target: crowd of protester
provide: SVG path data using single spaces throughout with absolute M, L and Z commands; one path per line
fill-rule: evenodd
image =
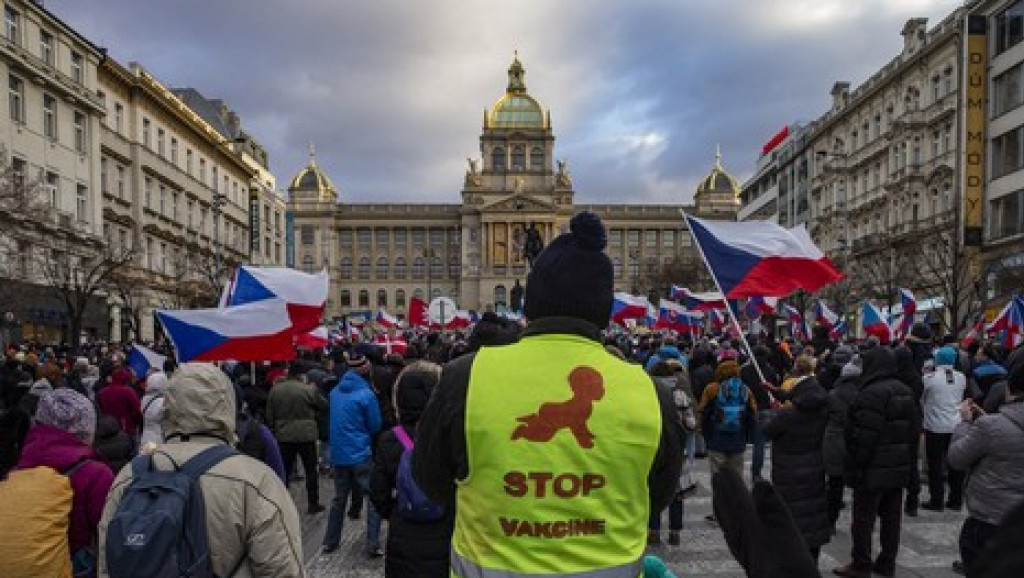
M 300 514 L 286 488 L 304 481 L 307 517 L 329 509 L 320 499 L 322 484 L 334 483 L 321 552 L 333 556 L 346 524 L 365 518 L 367 556 L 384 557 L 386 576 L 447 576 L 455 513 L 415 492 L 409 461 L 420 433 L 418 425 L 449 362 L 483 348 L 515 343 L 521 332 L 520 324 L 487 313 L 469 334 L 409 334 L 403 354 L 390 354 L 371 342 L 345 341 L 285 363 L 173 364 L 137 376 L 126 364 L 125 349 L 97 347 L 68 351 L 25 344 L 8 347 L 0 374 L 0 576 L 116 576 L 126 554 L 110 561 L 104 545 L 108 532 L 119 532 L 119 505 L 131 499 L 132 480 L 141 474 L 133 458 L 148 455 L 153 469 L 178 467 L 214 446 L 235 446 L 237 454 L 210 465 L 199 479 L 205 501 L 211 567 L 220 575 L 297 576 L 303 573 Z M 742 475 L 749 445 L 754 502 L 762 499 L 769 478 L 810 561 L 803 575 L 814 575 L 820 551 L 836 532 L 842 509 L 851 508 L 852 561 L 834 573 L 851 578 L 895 575 L 902 517 L 967 508 L 955 570 L 971 576 L 1010 576 L 1016 552 L 986 555 L 1024 526 L 1024 348 L 1009 352 L 987 342 L 961 347 L 952 335 L 936 340 L 929 327 L 918 323 L 903 344 L 834 343 L 821 331 L 807 343 L 762 336 L 710 339 L 605 330 L 602 346 L 618 358 L 641 365 L 675 410 L 685 436 L 682 471 L 665 511 L 651 511 L 647 544 L 679 546 L 685 501 L 698 489 L 692 474 L 705 463 L 720 488 Z M 722 524 L 733 553 L 750 575 L 759 575 L 757 553 L 739 544 L 737 533 L 758 531 L 767 520 L 741 519 L 716 496 L 715 511 L 706 522 Z M 876 518 L 880 524 L 880 552 L 871 556 Z M 919 501 L 923 465 L 927 500 Z M 766 449 L 771 452 L 771 472 L 764 471 Z M 663 540 L 662 518 L 667 512 L 669 532 Z M 386 543 L 381 542 L 383 521 L 387 521 Z

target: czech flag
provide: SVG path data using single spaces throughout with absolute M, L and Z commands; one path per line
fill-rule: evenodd
M 839 316 L 830 310 L 822 300 L 818 299 L 815 304 L 816 317 L 819 324 L 829 329 L 834 328 L 839 321 Z
M 288 304 L 288 312 L 296 333 L 303 333 L 311 331 L 319 327 L 327 298 L 329 283 L 328 271 L 323 270 L 315 274 L 309 274 L 285 267 L 262 267 L 242 266 L 237 269 L 225 300 L 227 307 L 274 299 L 278 299 Z
M 611 320 L 622 325 L 626 319 L 643 319 L 647 317 L 650 305 L 646 298 L 632 295 L 624 292 L 615 292 L 614 297 Z
M 357 327 L 353 323 L 346 322 L 346 337 L 352 341 L 358 341 L 362 337 L 361 333 Z
M 861 324 L 865 333 L 876 336 L 882 344 L 888 344 L 892 339 L 892 332 L 891 327 L 877 307 L 869 302 L 865 302 L 862 307 Z
M 967 349 L 976 342 L 981 340 L 983 338 L 985 327 L 985 321 L 983 317 L 978 319 L 978 320 L 968 332 L 961 341 L 961 346 L 963 349 Z
M 166 357 L 144 346 L 137 344 L 133 344 L 128 356 L 128 364 L 138 379 L 145 379 L 151 371 L 159 372 L 163 370 L 164 364 Z
M 790 322 L 792 335 L 796 338 L 805 339 L 803 340 L 809 339 L 810 335 L 802 314 L 793 306 L 786 304 L 783 308 L 787 318 Z
M 714 309 L 709 312 L 709 317 L 712 331 L 717 332 L 721 332 L 726 324 L 725 315 L 721 309 Z
M 1007 304 L 988 328 L 988 332 L 1003 332 L 1003 344 L 1007 349 L 1012 349 L 1018 346 L 1024 339 L 1024 300 L 1019 296 L 1015 295 Z
M 375 318 L 376 323 L 386 328 L 394 328 L 400 326 L 400 321 L 396 318 L 388 313 L 383 309 L 379 309 Z
M 764 314 L 775 314 L 778 304 L 778 298 L 774 297 L 752 296 L 747 301 L 744 311 L 748 319 L 755 320 L 760 318 Z
M 845 337 L 848 331 L 848 327 L 845 320 L 842 320 L 837 323 L 830 329 L 829 334 L 830 339 L 835 340 L 839 340 L 844 337 Z
M 909 289 L 899 288 L 898 291 L 900 295 L 902 311 L 902 318 L 897 330 L 897 335 L 900 339 L 906 336 L 914 322 L 916 311 L 916 300 L 913 294 Z
M 195 361 L 287 361 L 295 358 L 294 338 L 296 334 L 292 321 L 290 305 L 279 299 L 264 299 L 245 304 L 224 308 L 185 310 L 159 310 L 157 315 L 177 354 L 177 358 L 180 363 Z
M 678 300 L 688 311 L 709 311 L 713 309 L 723 309 L 727 307 L 726 299 L 721 293 L 715 292 L 692 292 L 688 288 L 671 285 L 670 298 Z
M 308 350 L 313 350 L 326 348 L 330 342 L 330 337 L 327 327 L 321 326 L 310 332 L 295 336 L 295 344 L 297 348 Z
M 756 296 L 785 296 L 801 288 L 811 293 L 842 278 L 842 274 L 813 242 L 803 225 L 788 230 L 773 222 L 765 221 L 730 222 L 705 220 L 686 215 L 688 226 L 706 261 L 726 297 L 737 298 Z
M 654 325 L 654 329 L 668 329 L 683 334 L 696 334 L 700 332 L 702 321 L 703 323 L 703 314 L 698 312 L 690 312 L 677 303 L 664 299 L 659 302 L 658 315 L 657 321 Z

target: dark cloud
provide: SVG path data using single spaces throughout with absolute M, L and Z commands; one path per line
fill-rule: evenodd
M 612 1 L 498 3 L 472 0 L 438 2 L 297 0 L 292 2 L 238 0 L 165 2 L 49 0 L 47 7 L 123 62 L 138 61 L 169 86 L 194 86 L 209 97 L 223 98 L 242 115 L 243 124 L 266 145 L 281 187 L 305 162 L 309 142 L 316 143 L 318 156 L 347 200 L 457 201 L 466 156 L 477 156 L 483 110 L 502 94 L 512 49 L 519 48 L 532 94 L 551 110 L 559 158 L 569 158 L 580 201 L 668 202 L 686 200 L 712 163 L 716 144 L 721 144 L 725 164 L 740 180 L 750 174 L 761 144 L 786 123 L 818 117 L 828 106 L 828 92 L 836 79 L 862 81 L 900 51 L 899 31 L 907 17 L 928 16 L 934 24 L 958 4 L 956 0 L 826 0 Z

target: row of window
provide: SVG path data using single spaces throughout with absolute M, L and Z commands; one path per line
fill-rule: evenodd
M 544 169 L 545 165 L 545 154 L 543 148 L 539 147 L 534 147 L 530 150 L 529 161 L 529 167 L 526 163 L 526 147 L 522 145 L 513 145 L 510 150 L 500 146 L 493 149 L 491 155 L 491 159 L 492 169 L 498 171 L 505 170 L 509 168 L 522 171 L 528 169 L 539 171 Z
M 66 206 L 61 185 L 62 180 L 60 175 L 53 171 L 45 171 L 42 175 L 42 186 L 46 201 L 49 206 L 60 212 L 73 214 L 75 219 L 81 222 L 89 222 L 89 189 L 87 185 L 80 183 L 74 183 L 75 191 L 74 205 L 71 210 Z M 15 187 L 24 186 L 28 173 L 28 164 L 24 159 L 12 156 L 11 165 Z
M 4 5 L 5 26 L 4 35 L 10 41 L 19 45 L 23 44 L 23 32 L 24 28 L 22 14 L 9 5 Z M 52 67 L 56 66 L 56 60 L 58 56 L 58 49 L 54 35 L 39 27 L 38 34 L 38 51 L 37 56 L 47 64 Z M 77 83 L 84 83 L 84 68 L 85 64 L 83 55 L 71 49 L 69 56 L 68 74 Z
M 417 279 L 429 278 L 440 279 L 444 277 L 445 271 L 444 262 L 438 257 L 433 258 L 428 269 L 424 257 L 417 257 L 412 260 L 411 269 L 407 264 L 406 258 L 400 256 L 395 259 L 393 270 L 389 269 L 389 259 L 383 255 L 377 259 L 375 268 L 371 268 L 371 261 L 369 257 L 363 255 L 355 265 L 356 276 L 361 279 L 369 279 L 373 270 L 377 279 L 387 279 L 391 273 L 395 279 L 405 279 L 410 269 L 412 278 Z M 353 261 L 347 257 L 340 260 L 340 278 L 345 279 L 353 279 Z M 457 258 L 452 258 L 448 264 L 448 278 L 458 279 L 461 275 L 461 264 Z M 311 274 L 317 267 L 313 256 L 308 254 L 303 258 L 302 269 Z
M 1018 1 L 997 15 L 995 19 L 995 53 L 1000 54 L 1024 40 L 1024 2 Z
M 1018 190 L 1010 194 L 991 201 L 988 213 L 988 238 L 996 240 L 1024 233 L 1024 190 Z
M 40 120 L 43 135 L 48 139 L 56 142 L 60 141 L 59 119 L 62 115 L 59 111 L 58 99 L 49 93 L 42 93 L 42 114 Z M 25 81 L 19 77 L 12 74 L 9 78 L 9 113 L 11 120 L 18 124 L 28 125 L 28 117 L 26 110 Z M 88 151 L 88 137 L 87 116 L 79 110 L 71 108 L 72 144 L 77 152 L 85 155 Z
M 684 246 L 690 246 L 690 237 L 679 231 L 668 229 L 663 230 L 649 229 L 644 230 L 632 229 L 625 231 L 621 229 L 610 229 L 608 233 L 610 247 L 622 247 L 624 235 L 629 247 L 639 247 L 641 243 L 641 235 L 643 235 L 644 247 L 654 248 L 659 246 L 659 233 L 661 241 L 660 246 L 670 248 L 675 246 L 677 239 Z

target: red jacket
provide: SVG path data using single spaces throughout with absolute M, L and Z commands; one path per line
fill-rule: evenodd
M 122 431 L 131 436 L 137 436 L 141 430 L 142 416 L 140 399 L 134 390 L 129 385 L 111 384 L 101 390 L 97 395 L 97 404 L 101 412 L 116 417 Z

